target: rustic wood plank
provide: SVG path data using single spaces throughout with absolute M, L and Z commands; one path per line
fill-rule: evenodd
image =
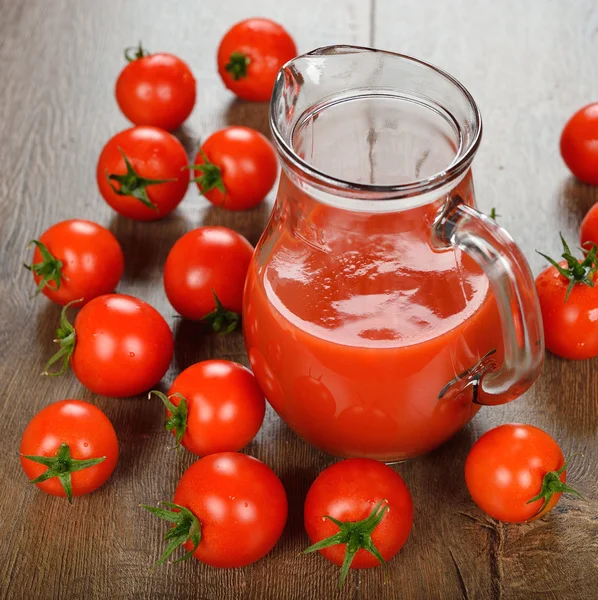
M 598 361 L 566 362 L 549 355 L 541 378 L 530 392 L 507 406 L 484 409 L 461 435 L 432 455 L 408 464 L 405 473 L 419 510 L 410 543 L 393 569 L 411 598 L 500 598 L 506 600 L 525 600 L 532 598 L 588 600 L 597 596 L 598 491 Z M 525 252 L 536 274 L 547 264 L 534 250 L 559 256 L 559 230 L 575 244 L 581 220 L 591 205 L 598 201 L 598 188 L 587 186 L 573 179 L 560 158 L 558 144 L 562 127 L 573 111 L 598 98 L 598 5 L 594 2 L 561 3 L 557 1 L 503 2 L 458 0 L 448 3 L 438 3 L 376 0 L 374 46 L 417 56 L 443 68 L 461 80 L 477 99 L 484 121 L 484 138 L 474 165 L 477 200 L 483 211 L 496 206 L 502 224 L 509 230 Z M 568 475 L 587 497 L 586 503 L 564 497 L 554 512 L 539 522 L 520 526 L 503 525 L 485 517 L 470 501 L 462 477 L 463 460 L 469 447 L 485 430 L 504 422 L 527 422 L 545 429 L 561 443 L 564 453 L 582 452 L 573 461 Z M 412 559 L 411 552 L 421 555 L 422 545 L 413 546 L 417 535 L 425 538 L 430 560 Z M 363 588 L 364 597 L 377 597 L 376 582 Z
M 282 478 L 290 497 L 291 519 L 283 539 L 269 558 L 242 570 L 217 570 L 191 562 L 150 575 L 148 568 L 161 553 L 164 528 L 137 504 L 171 498 L 178 479 L 193 458 L 186 453 L 181 460 L 166 451 L 167 438 L 161 428 L 163 413 L 159 405 L 142 398 L 120 401 L 90 395 L 71 375 L 55 381 L 38 376 L 50 351 L 59 311 L 42 297 L 31 301 L 32 282 L 22 266 L 27 241 L 55 222 L 75 216 L 90 217 L 110 227 L 123 246 L 128 264 L 119 290 L 142 297 L 159 309 L 173 326 L 177 340 L 176 358 L 163 383 L 165 388 L 184 367 L 207 357 L 221 357 L 246 362 L 241 334 L 225 338 L 199 335 L 196 327 L 176 317 L 163 292 L 161 269 L 168 251 L 178 236 L 201 224 L 221 224 L 232 227 L 256 243 L 268 217 L 274 195 L 264 205 L 249 212 L 232 214 L 212 208 L 192 187 L 177 213 L 161 222 L 142 224 L 117 217 L 100 198 L 95 185 L 95 165 L 101 148 L 111 135 L 129 126 L 112 97 L 115 80 L 123 64 L 122 49 L 142 39 L 149 49 L 169 51 L 184 57 L 198 79 L 198 99 L 194 114 L 178 134 L 193 157 L 200 139 L 226 124 L 246 124 L 268 133 L 267 106 L 240 103 L 222 87 L 215 65 L 218 41 L 228 27 L 242 18 L 263 14 L 285 24 L 305 52 L 332 39 L 361 44 L 368 42 L 369 3 L 347 0 L 326 6 L 314 0 L 303 2 L 299 12 L 294 5 L 258 0 L 249 6 L 234 0 L 166 3 L 158 1 L 95 2 L 91 0 L 0 0 L 0 205 L 2 209 L 0 244 L 0 303 L 3 393 L 0 403 L 5 428 L 0 445 L 8 461 L 0 472 L 2 526 L 0 544 L 4 559 L 0 568 L 0 598 L 161 598 L 250 599 L 337 596 L 335 570 L 314 556 L 303 562 L 296 557 L 307 542 L 301 523 L 302 502 L 309 483 L 332 460 L 299 441 L 269 409 L 263 430 L 247 451 L 269 463 Z M 83 398 L 99 405 L 114 423 L 121 445 L 120 462 L 111 480 L 98 492 L 77 500 L 72 508 L 29 487 L 21 471 L 17 453 L 20 436 L 31 416 L 49 402 L 70 397 Z

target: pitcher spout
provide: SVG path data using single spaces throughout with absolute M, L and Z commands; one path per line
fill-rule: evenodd
M 274 140 L 281 157 L 283 166 L 323 188 L 333 188 L 333 195 L 369 200 L 387 200 L 418 197 L 417 202 L 425 201 L 424 192 L 454 181 L 466 173 L 477 149 L 481 135 L 481 117 L 473 99 L 459 82 L 436 67 L 408 56 L 357 46 L 338 45 L 319 48 L 290 61 L 281 69 L 275 84 L 271 101 L 270 120 Z

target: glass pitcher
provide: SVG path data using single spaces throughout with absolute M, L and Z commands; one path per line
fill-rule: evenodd
M 336 46 L 319 49 L 290 61 L 279 73 L 271 102 L 271 128 L 283 169 L 271 219 L 257 247 L 249 273 L 244 296 L 244 333 L 251 367 L 270 404 L 295 432 L 318 448 L 340 457 L 367 457 L 390 462 L 405 459 L 434 449 L 465 425 L 482 406 L 510 402 L 530 387 L 540 372 L 544 353 L 542 323 L 533 279 L 523 254 L 498 223 L 476 210 L 470 165 L 480 142 L 482 126 L 478 108 L 468 91 L 449 74 L 412 57 L 359 47 Z

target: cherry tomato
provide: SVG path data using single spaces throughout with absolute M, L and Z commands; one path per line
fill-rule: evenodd
M 189 116 L 194 106 L 196 98 L 196 81 L 188 65 L 176 56 L 165 53 L 148 54 L 140 45 L 133 56 L 130 47 L 125 52 L 125 56 L 129 62 L 118 76 L 115 92 L 117 102 L 125 117 L 136 125 L 150 125 L 169 131 L 177 129 Z
M 259 460 L 243 454 L 227 452 L 210 455 L 201 459 L 190 466 L 180 480 L 174 495 L 174 503 L 161 503 L 165 508 L 144 507 L 175 525 L 179 534 L 176 538 L 177 544 L 172 544 L 157 562 L 156 566 L 165 561 L 179 545 L 183 545 L 189 552 L 184 558 L 194 557 L 204 563 L 216 567 L 228 568 L 245 566 L 255 562 L 267 554 L 279 539 L 285 526 L 288 510 L 286 494 L 281 482 L 272 470 Z M 172 528 L 165 539 L 170 542 L 172 538 Z
M 598 103 L 593 103 L 583 108 L 573 115 L 564 127 L 560 141 L 560 150 L 564 161 L 573 174 L 583 182 L 593 185 L 598 185 Z
M 581 227 L 581 242 L 582 248 L 590 250 L 592 244 L 598 244 L 598 202 L 589 211 L 583 221 Z
M 242 365 L 224 360 L 207 360 L 196 364 L 186 369 L 176 378 L 168 392 L 168 397 L 160 392 L 152 392 L 159 396 L 167 407 L 167 418 L 165 428 L 173 433 L 177 442 L 191 452 L 200 456 L 227 451 L 238 451 L 247 445 L 255 436 L 259 430 L 263 421 L 265 412 L 265 399 L 252 373 Z
M 121 247 L 112 233 L 100 225 L 91 221 L 76 219 L 72 219 L 55 224 L 45 231 L 39 239 L 31 241 L 35 246 L 32 265 L 24 265 L 32 271 L 34 280 L 39 290 L 52 301 L 63 306 L 76 300 L 82 300 L 81 305 L 96 297 L 113 291 L 120 280 L 124 269 L 124 259 Z
M 306 552 L 318 551 L 331 562 L 342 567 L 341 574 L 341 586 L 346 578 L 349 568 L 358 569 L 375 567 L 392 558 L 404 545 L 410 533 L 413 517 L 413 506 L 409 491 L 403 480 L 394 470 L 380 462 L 369 459 L 347 459 L 333 465 L 322 472 L 313 483 L 306 497 L 304 509 L 304 522 L 306 530 L 313 544 Z M 347 543 L 351 539 L 352 550 L 348 550 Z M 347 563 L 346 552 L 351 552 Z
M 563 492 L 580 494 L 566 485 L 565 460 L 559 447 L 552 437 L 540 429 L 531 425 L 505 424 L 488 431 L 473 446 L 466 460 L 465 469 L 466 484 L 473 499 L 484 512 L 498 520 L 514 523 L 535 520 L 548 512 L 555 506 Z
M 91 301 L 78 313 L 73 327 L 66 318 L 66 306 L 63 312 L 56 340 L 60 345 L 60 350 L 51 358 L 46 367 L 46 373 L 55 362 L 62 361 L 62 368 L 52 375 L 61 375 L 67 370 L 69 362 L 76 377 L 86 388 L 97 394 L 115 397 L 127 397 L 137 395 L 156 385 L 165 374 L 172 360 L 174 343 L 172 333 L 164 318 L 151 306 L 143 301 L 128 295 L 111 294 L 98 297 Z
M 275 183 L 277 175 L 277 158 L 270 142 L 260 133 L 247 127 L 231 126 L 216 132 L 205 141 L 196 157 L 194 169 L 200 172 L 195 180 L 201 193 L 214 205 L 229 210 L 242 210 L 251 208 L 262 202 Z
M 106 144 L 99 157 L 96 174 L 99 190 L 105 200 L 115 211 L 124 216 L 141 221 L 155 220 L 164 217 L 173 211 L 183 199 L 187 190 L 190 177 L 187 167 L 187 157 L 184 147 L 175 137 L 163 130 L 153 127 L 144 126 L 131 128 L 118 133 Z
M 164 269 L 164 281 L 167 297 L 172 305 L 183 317 L 196 320 L 207 319 L 216 331 L 227 332 L 237 327 L 242 307 L 243 289 L 247 272 L 252 256 L 253 248 L 249 242 L 239 234 L 225 227 L 209 226 L 196 229 L 182 236 L 175 244 L 168 255 Z
M 293 40 L 283 27 L 269 19 L 261 18 L 251 18 L 235 24 L 225 35 L 220 44 L 217 55 L 218 71 L 226 87 L 242 99 L 252 101 L 265 102 L 270 100 L 275 80 L 280 68 L 287 62 L 297 56 L 297 49 Z
M 36 414 L 26 427 L 22 437 L 20 449 L 22 467 L 28 478 L 40 489 L 49 495 L 65 497 L 71 502 L 73 497 L 90 493 L 103 485 L 112 473 L 116 465 L 118 456 L 118 441 L 112 424 L 103 412 L 92 404 L 78 400 L 67 399 L 50 404 Z
M 565 260 L 558 263 L 543 255 L 552 264 L 536 278 L 536 287 L 543 319 L 546 348 L 555 355 L 569 359 L 584 359 L 598 356 L 598 287 L 594 287 L 594 281 L 598 264 L 596 258 L 596 248 L 586 254 L 584 259 L 580 260 L 571 255 L 569 248 L 563 238 L 564 251 L 562 255 Z

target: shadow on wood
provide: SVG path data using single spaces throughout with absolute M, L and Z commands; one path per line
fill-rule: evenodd
M 156 268 L 161 274 L 168 254 L 176 241 L 189 230 L 189 226 L 183 217 L 176 212 L 158 221 L 146 222 L 139 222 L 117 215 L 113 216 L 108 227 L 114 234 L 121 245 L 125 258 L 125 268 L 122 281 L 149 280 L 154 279 Z
M 36 336 L 38 344 L 43 350 L 43 355 L 47 361 L 60 347 L 54 342 L 59 325 L 62 307 L 48 300 L 44 297 L 36 299 L 40 302 L 46 304 L 40 310 L 37 316 L 36 323 Z M 77 309 L 73 307 L 67 311 L 67 315 L 71 324 L 77 313 Z M 42 365 L 40 372 L 44 369 Z
M 569 219 L 573 221 L 572 225 L 577 228 L 589 210 L 598 200 L 598 187 L 588 185 L 570 175 L 564 182 L 561 189 L 560 199 L 560 203 L 562 207 L 563 214 L 567 215 Z
M 194 132 L 192 128 L 187 124 L 183 124 L 180 128 L 176 130 L 173 134 L 181 143 L 185 149 L 189 160 L 189 164 L 193 163 L 194 160 L 201 142 L 200 136 Z
M 269 220 L 272 210 L 272 205 L 268 202 L 264 201 L 254 208 L 242 211 L 228 211 L 215 206 L 210 206 L 205 212 L 201 225 L 206 226 L 214 226 L 222 224 L 223 213 L 226 213 L 227 227 L 231 228 L 245 237 L 255 247 L 261 236 Z
M 269 122 L 269 103 L 261 103 L 249 102 L 236 98 L 228 104 L 225 115 L 228 125 L 240 125 L 253 128 L 261 133 L 269 139 L 271 138 Z
M 194 364 L 214 357 L 212 346 L 212 335 L 207 327 L 205 323 L 187 320 L 182 317 L 178 316 L 174 328 L 175 347 L 173 368 L 177 374 Z

